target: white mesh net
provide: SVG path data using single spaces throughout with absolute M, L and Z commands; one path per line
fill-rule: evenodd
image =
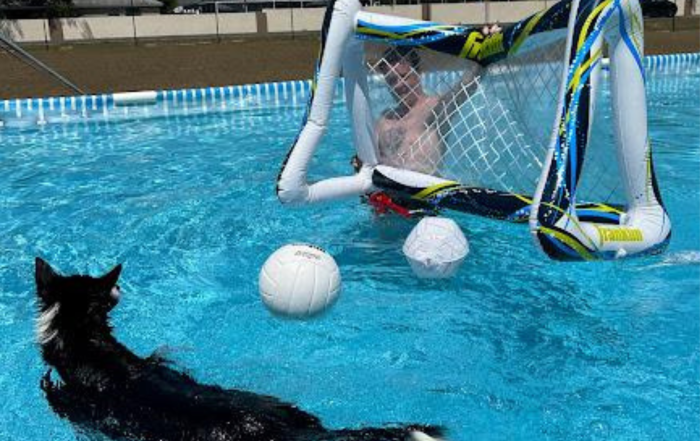
M 426 50 L 369 42 L 365 43 L 365 58 L 369 74 L 368 83 L 370 104 L 374 121 L 378 160 L 382 164 L 454 180 L 464 185 L 527 194 L 534 194 L 549 144 L 556 115 L 559 90 L 563 75 L 566 40 L 566 29 L 530 36 L 514 55 L 483 68 L 474 62 Z M 594 175 L 586 189 L 585 200 L 607 201 L 615 189 L 615 185 L 601 176 L 611 176 L 610 168 L 616 166 L 614 158 L 591 158 L 587 151 L 584 175 Z

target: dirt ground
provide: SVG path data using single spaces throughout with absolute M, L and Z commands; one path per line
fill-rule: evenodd
M 312 77 L 319 44 L 315 37 L 290 39 L 272 39 L 183 42 L 118 43 L 65 46 L 51 48 L 37 47 L 27 49 L 31 54 L 89 93 L 218 86 L 301 79 L 307 79 Z M 36 97 L 75 94 L 46 74 L 36 71 L 0 50 L 0 99 L 23 97 Z
M 302 79 L 307 79 L 312 77 L 319 44 L 317 35 L 290 38 L 230 40 L 219 42 L 212 41 L 168 42 L 110 43 L 53 47 L 34 47 L 28 49 L 32 54 L 89 93 L 218 86 Z M 27 97 L 39 97 L 75 94 L 50 77 L 34 70 L 0 50 L 0 99 Z M 646 54 L 700 51 L 700 30 L 672 32 L 646 32 Z

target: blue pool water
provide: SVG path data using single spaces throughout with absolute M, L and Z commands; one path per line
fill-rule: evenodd
M 83 272 L 98 274 L 123 261 L 123 298 L 113 317 L 117 336 L 143 356 L 162 346 L 169 349 L 171 358 L 201 381 L 277 395 L 319 415 L 329 427 L 406 422 L 444 424 L 453 440 L 695 440 L 700 437 L 700 197 L 699 74 L 649 76 L 649 116 L 658 177 L 675 228 L 670 249 L 661 256 L 615 262 L 579 264 L 550 262 L 536 249 L 525 227 L 455 214 L 470 240 L 472 252 L 456 278 L 445 282 L 416 281 L 399 250 L 412 225 L 400 220 L 377 220 L 355 200 L 295 209 L 281 208 L 273 192 L 278 167 L 298 129 L 304 106 L 240 109 L 191 116 L 0 129 L 2 178 L 0 182 L 0 391 L 0 440 L 75 440 L 71 426 L 51 412 L 37 384 L 45 369 L 33 340 L 34 295 L 33 258 L 41 254 L 64 273 Z M 343 289 L 340 301 L 322 318 L 307 322 L 284 321 L 270 316 L 256 294 L 258 269 L 270 252 L 289 241 L 308 241 L 329 249 L 342 269 Z M 348 173 L 350 134 L 344 109 L 338 105 L 324 160 L 314 164 L 313 171 L 324 176 Z

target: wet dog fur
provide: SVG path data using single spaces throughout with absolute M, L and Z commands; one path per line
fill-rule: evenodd
M 199 383 L 192 377 L 176 369 L 158 356 L 141 358 L 115 339 L 109 319 L 110 312 L 119 302 L 121 293 L 117 283 L 121 270 L 121 264 L 99 279 L 83 275 L 62 276 L 43 260 L 37 257 L 35 274 L 38 300 L 37 338 L 43 358 L 50 368 L 41 381 L 41 386 L 50 405 L 57 414 L 73 423 L 83 433 L 100 433 L 116 440 L 168 441 L 428 441 L 442 435 L 439 428 L 421 425 L 407 425 L 394 427 L 333 430 L 324 428 L 319 418 L 274 397 Z M 52 369 L 57 372 L 60 379 L 52 379 Z

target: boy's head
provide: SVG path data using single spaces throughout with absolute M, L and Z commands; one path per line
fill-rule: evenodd
M 380 73 L 385 74 L 391 71 L 394 66 L 405 63 L 417 71 L 419 70 L 420 60 L 420 56 L 414 48 L 405 46 L 389 47 L 383 54 L 378 65 L 378 69 Z
M 419 72 L 420 57 L 414 49 L 409 47 L 400 46 L 390 48 L 385 52 L 381 60 L 379 61 L 377 70 L 381 73 L 395 98 L 401 101 L 413 93 L 421 90 L 421 80 Z

